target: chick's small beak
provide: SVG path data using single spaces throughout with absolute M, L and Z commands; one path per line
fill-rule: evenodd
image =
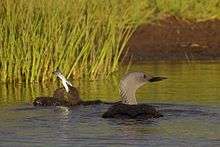
M 161 81 L 168 78 L 164 77 L 153 77 L 148 81 L 150 82 L 154 82 Z
M 56 75 L 58 74 L 57 70 L 56 70 L 52 72 L 55 76 Z

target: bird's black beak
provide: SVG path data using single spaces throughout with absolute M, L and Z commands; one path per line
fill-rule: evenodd
M 168 78 L 164 77 L 153 77 L 148 81 L 151 82 L 155 82 L 160 81 Z

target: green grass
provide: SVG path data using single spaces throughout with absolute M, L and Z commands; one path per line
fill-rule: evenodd
M 122 2 L 118 0 L 109 1 L 101 0 L 76 0 L 72 1 L 66 0 L 17 0 L 2 0 L 1 3 L 0 18 L 1 22 L 0 27 L 1 42 L 0 46 L 1 50 L 0 62 L 1 70 L 0 74 L 2 82 L 20 82 L 24 81 L 29 82 L 47 81 L 52 79 L 52 71 L 58 67 L 66 74 L 75 78 L 86 76 L 93 79 L 100 75 L 105 76 L 117 70 L 119 63 L 119 59 L 127 41 L 134 30 L 136 22 L 133 18 L 136 13 L 132 13 L 136 8 L 140 7 L 139 5 L 130 7 L 130 3 Z
M 175 15 L 189 19 L 203 20 L 216 18 L 220 18 L 219 0 L 206 1 L 198 0 L 71 0 L 0 0 L 0 72 L 0 82 L 41 82 L 53 80 L 52 71 L 58 67 L 69 77 L 75 78 L 86 77 L 93 79 L 100 77 L 105 77 L 111 73 L 118 70 L 122 53 L 128 40 L 137 27 L 141 24 L 158 18 L 162 14 L 166 13 Z
M 212 0 L 208 1 L 202 0 L 151 0 L 153 5 L 151 6 L 155 8 L 155 13 L 159 13 L 161 14 L 166 13 L 180 17 L 186 19 L 197 21 L 201 21 L 213 19 L 220 19 L 220 1 L 218 0 Z

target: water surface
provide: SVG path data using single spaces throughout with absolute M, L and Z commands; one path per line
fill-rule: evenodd
M 158 119 L 148 120 L 130 120 L 104 119 L 100 116 L 108 109 L 108 105 L 79 106 L 72 108 L 57 107 L 39 108 L 35 108 L 30 104 L 35 96 L 46 95 L 52 95 L 53 90 L 58 87 L 58 83 L 48 83 L 43 85 L 35 84 L 26 85 L 20 84 L 10 85 L 2 84 L 0 87 L 0 146 L 96 146 L 176 146 L 220 146 L 220 81 L 220 62 L 200 62 L 188 63 L 180 62 L 176 63 L 162 62 L 151 62 L 132 66 L 128 71 L 142 71 L 154 75 L 168 76 L 167 80 L 146 85 L 140 88 L 137 93 L 138 102 L 143 103 L 150 103 L 160 109 L 164 116 Z M 82 99 L 86 100 L 99 99 L 107 101 L 115 101 L 119 100 L 118 89 L 118 83 L 122 75 L 126 73 L 124 69 L 105 80 L 92 81 L 84 80 L 73 80 L 74 85 L 79 88 Z

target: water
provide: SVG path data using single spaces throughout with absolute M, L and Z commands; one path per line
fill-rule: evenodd
M 35 96 L 46 95 L 52 95 L 53 90 L 57 88 L 57 84 L 48 83 L 42 86 L 37 84 L 25 85 L 6 85 L 2 84 L 0 88 L 0 146 L 19 146 L 23 147 L 36 146 L 156 146 L 169 146 L 192 146 L 205 147 L 209 146 L 214 147 L 220 146 L 220 66 L 220 62 L 203 62 L 185 63 L 153 62 L 153 63 L 134 65 L 128 71 L 143 71 L 155 75 L 160 75 L 168 77 L 168 79 L 157 83 L 149 84 L 140 88 L 137 93 L 138 102 L 143 103 L 151 103 L 161 110 L 164 116 L 158 119 L 146 120 L 132 120 L 104 119 L 100 116 L 108 109 L 108 105 L 79 106 L 72 108 L 58 107 L 36 108 L 31 105 L 32 100 Z M 109 101 L 115 101 L 119 100 L 118 90 L 118 82 L 125 70 L 112 76 L 108 80 L 90 81 L 86 80 L 72 81 L 80 90 L 81 97 L 85 100 L 98 99 Z

